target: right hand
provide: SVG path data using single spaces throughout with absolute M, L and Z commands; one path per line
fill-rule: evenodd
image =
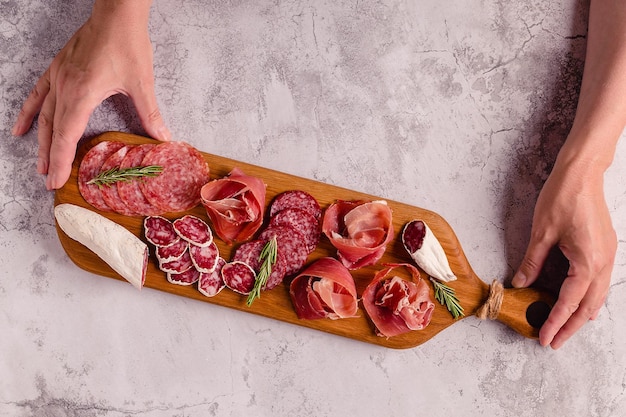
M 77 144 L 85 130 L 90 116 L 96 107 L 107 98 L 118 93 L 124 94 L 131 98 L 136 108 L 142 125 L 149 135 L 160 140 L 169 140 L 171 135 L 162 118 L 155 98 L 152 53 L 152 48 L 146 22 L 130 24 L 113 18 L 96 20 L 93 16 L 80 28 L 53 60 L 49 68 L 38 81 L 23 105 L 12 131 L 12 135 L 19 136 L 27 132 L 38 112 L 38 149 L 37 172 L 46 175 L 46 188 L 50 190 L 62 187 L 69 178 Z

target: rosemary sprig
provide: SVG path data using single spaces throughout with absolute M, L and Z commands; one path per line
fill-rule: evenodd
M 151 165 L 150 166 L 136 167 L 121 169 L 116 167 L 102 172 L 87 182 L 87 184 L 94 184 L 100 186 L 106 185 L 108 186 L 121 181 L 127 182 L 137 178 L 158 176 L 163 170 L 163 166 Z
M 456 296 L 454 289 L 435 279 L 431 277 L 430 280 L 432 281 L 435 291 L 435 299 L 445 306 L 452 315 L 454 319 L 464 316 L 464 310 Z
M 247 305 L 250 306 L 256 298 L 260 298 L 260 294 L 262 289 L 266 284 L 269 277 L 272 271 L 272 267 L 276 263 L 277 257 L 277 240 L 275 236 L 267 242 L 260 253 L 259 259 L 262 260 L 262 264 L 256 278 L 255 284 L 247 299 Z

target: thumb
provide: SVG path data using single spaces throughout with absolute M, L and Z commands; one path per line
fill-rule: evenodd
M 156 139 L 163 141 L 171 141 L 171 134 L 164 121 L 158 107 L 154 91 L 154 86 L 151 82 L 147 88 L 137 92 L 131 92 L 130 96 L 135 106 L 143 128 L 146 130 L 147 134 Z
M 553 245 L 544 240 L 539 240 L 531 238 L 529 245 L 518 269 L 513 278 L 511 283 L 513 287 L 519 288 L 528 286 L 535 282 L 539 275 L 544 264 Z

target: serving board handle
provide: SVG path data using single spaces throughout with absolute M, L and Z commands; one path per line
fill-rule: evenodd
M 549 293 L 545 291 L 533 288 L 504 288 L 503 293 L 501 306 L 496 319 L 505 324 L 520 334 L 528 338 L 537 339 L 539 334 L 539 330 L 546 320 L 555 301 L 554 297 Z

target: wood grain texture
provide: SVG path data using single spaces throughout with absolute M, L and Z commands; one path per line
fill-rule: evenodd
M 246 304 L 246 297 L 225 289 L 215 297 L 204 297 L 195 286 L 186 287 L 172 284 L 167 281 L 164 273 L 158 270 L 156 258 L 152 252 L 145 285 L 146 287 L 267 317 L 370 343 L 398 349 L 415 347 L 427 341 L 462 318 L 455 320 L 445 308 L 435 301 L 436 308 L 430 325 L 425 329 L 390 338 L 378 337 L 361 304 L 358 318 L 335 320 L 299 320 L 294 311 L 288 293 L 288 279 L 273 290 L 264 292 L 249 308 Z M 418 219 L 425 221 L 442 244 L 457 280 L 449 284 L 456 292 L 465 311 L 465 317 L 473 316 L 488 297 L 489 287 L 473 271 L 452 228 L 442 217 L 431 211 L 386 199 L 393 213 L 396 237 L 408 221 Z M 242 169 L 246 174 L 261 177 L 267 185 L 266 205 L 278 194 L 284 191 L 296 189 L 304 190 L 316 197 L 323 209 L 336 200 L 379 200 L 384 198 L 334 186 L 214 155 L 203 153 L 211 171 L 211 179 L 223 177 L 235 167 Z M 70 203 L 89 208 L 122 225 L 144 241 L 142 226 L 143 217 L 131 217 L 96 210 L 83 199 L 78 190 L 77 179 L 78 165 L 87 151 L 102 140 L 116 140 L 131 144 L 150 143 L 155 141 L 143 137 L 117 132 L 107 132 L 83 144 L 78 151 L 69 181 L 55 193 L 55 204 Z M 527 315 L 527 308 L 537 302 L 552 306 L 553 298 L 549 293 L 532 289 L 505 289 L 503 302 L 498 319 L 525 337 L 534 338 L 538 337 L 538 329 L 530 324 Z M 123 279 L 96 255 L 80 243 L 69 238 L 57 225 L 60 242 L 71 260 L 82 269 L 106 277 Z M 352 272 L 359 296 L 383 263 L 413 263 L 397 237 L 389 246 L 379 264 Z M 335 256 L 336 251 L 323 235 L 319 246 L 309 257 L 307 263 L 324 256 Z M 204 208 L 200 206 L 186 212 L 166 214 L 167 218 L 174 219 L 186 214 L 193 214 L 209 221 Z M 236 246 L 228 246 L 216 237 L 221 256 L 228 260 Z

